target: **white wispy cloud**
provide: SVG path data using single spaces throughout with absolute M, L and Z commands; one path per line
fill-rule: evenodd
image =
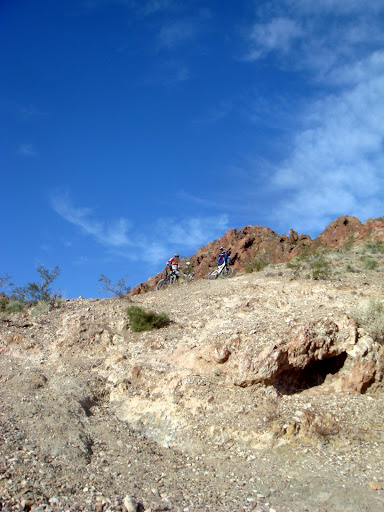
M 308 83 L 309 91 L 301 110 L 295 112 L 297 123 L 289 123 L 291 138 L 289 156 L 276 164 L 264 189 L 276 198 L 273 215 L 277 223 L 288 222 L 300 231 L 320 232 L 328 222 L 340 215 L 351 214 L 363 219 L 383 215 L 384 205 L 382 194 L 384 183 L 384 127 L 381 121 L 384 117 L 384 36 L 381 23 L 384 6 L 382 2 L 369 3 L 358 0 L 347 2 L 300 0 L 287 0 L 281 4 L 287 8 L 284 20 L 276 16 L 276 10 L 267 18 L 264 11 L 262 21 L 254 25 L 249 41 L 249 54 L 255 62 L 269 54 L 285 57 L 273 61 L 276 66 L 300 72 L 301 80 Z M 310 96 L 312 84 L 317 84 L 316 94 Z
M 159 219 L 146 231 L 144 225 L 136 226 L 128 220 L 123 218 L 109 222 L 98 220 L 94 211 L 90 208 L 74 206 L 68 195 L 55 195 L 50 199 L 53 210 L 65 220 L 79 229 L 84 235 L 93 237 L 98 243 L 122 257 L 136 261 L 144 261 L 151 264 L 166 261 L 170 254 L 176 251 L 183 253 L 195 252 L 198 247 L 221 235 L 229 228 L 227 215 L 221 215 L 213 217 L 196 217 L 180 219 Z
M 128 235 L 128 231 L 132 225 L 126 218 L 121 218 L 109 223 L 95 219 L 93 210 L 89 208 L 79 207 L 74 206 L 67 195 L 56 195 L 51 198 L 51 203 L 54 210 L 65 220 L 78 227 L 86 234 L 93 236 L 101 244 L 111 247 L 122 247 L 132 245 L 131 239 Z
M 282 3 L 283 7 L 290 7 L 294 12 L 308 15 L 325 14 L 330 13 L 333 15 L 358 15 L 356 14 L 364 15 L 368 10 L 373 13 L 376 13 L 383 10 L 384 6 L 381 0 L 370 0 L 368 4 L 365 0 L 350 0 L 346 1 L 334 0 L 324 0 L 320 1 L 316 0 L 286 0 Z
M 181 222 L 176 223 L 171 219 L 163 219 L 159 221 L 160 232 L 165 232 L 168 243 L 169 243 L 175 246 L 182 246 L 191 249 L 197 249 L 200 244 L 209 242 L 212 237 L 216 237 L 222 235 L 228 228 L 228 215 L 223 214 L 213 217 L 196 217 L 185 219 Z
M 33 157 L 38 155 L 38 152 L 36 148 L 33 144 L 25 143 L 23 144 L 22 144 L 18 147 L 17 152 L 18 154 L 29 157 Z
M 356 81 L 362 67 L 369 68 L 369 62 L 363 64 L 359 62 L 355 73 L 350 69 L 351 74 L 354 78 L 354 84 L 349 83 L 349 88 L 341 91 L 335 95 L 329 95 L 313 104 L 308 115 L 307 129 L 297 133 L 291 155 L 275 173 L 272 182 L 277 189 L 289 192 L 289 201 L 282 200 L 277 215 L 282 216 L 294 215 L 304 217 L 312 218 L 314 223 L 319 223 L 323 212 L 327 212 L 327 218 L 347 213 L 359 216 L 380 216 L 384 209 L 384 200 L 380 198 L 384 183 L 384 130 L 381 121 L 384 117 L 384 103 L 381 98 L 384 87 L 384 72 L 367 75 L 360 81 Z
M 253 26 L 250 36 L 250 50 L 247 56 L 248 60 L 255 60 L 269 53 L 269 52 L 277 50 L 285 53 L 289 51 L 294 41 L 303 35 L 303 31 L 298 22 L 293 19 L 285 17 L 277 17 L 266 23 L 258 23 Z

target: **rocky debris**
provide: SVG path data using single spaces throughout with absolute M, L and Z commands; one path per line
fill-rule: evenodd
M 151 292 L 128 299 L 78 300 L 64 302 L 58 309 L 36 315 L 30 310 L 0 319 L 0 510 L 69 511 L 152 511 L 199 512 L 203 511 L 246 512 L 338 512 L 380 512 L 384 509 L 383 478 L 384 439 L 382 421 L 384 411 L 383 378 L 384 348 L 357 326 L 350 313 L 361 301 L 383 297 L 384 285 L 380 272 L 341 273 L 344 262 L 335 259 L 339 273 L 327 282 L 293 278 L 290 270 L 280 265 L 254 274 L 239 274 L 230 280 L 198 280 L 160 292 Z M 130 332 L 125 311 L 130 301 L 147 309 L 167 312 L 173 322 L 165 328 L 141 333 Z

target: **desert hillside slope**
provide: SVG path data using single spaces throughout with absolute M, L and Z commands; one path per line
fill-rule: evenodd
M 70 511 L 167 510 L 188 512 L 207 511 L 312 512 L 351 511 L 380 512 L 384 509 L 383 344 L 355 322 L 353 311 L 371 300 L 383 299 L 383 259 L 376 254 L 378 266 L 371 271 L 362 268 L 363 246 L 329 255 L 331 273 L 326 280 L 312 280 L 283 264 L 270 265 L 260 272 L 244 273 L 238 270 L 232 279 L 211 281 L 201 279 L 159 292 L 150 292 L 122 299 L 70 300 L 45 314 L 34 310 L 2 316 L 0 327 L 0 510 Z M 146 309 L 167 312 L 172 322 L 166 327 L 148 332 L 131 332 L 125 309 L 133 303 Z
M 266 227 L 258 226 L 246 226 L 241 229 L 231 229 L 220 238 L 198 249 L 189 259 L 195 272 L 195 278 L 206 278 L 208 274 L 215 266 L 220 247 L 224 246 L 230 253 L 234 270 L 243 271 L 256 260 L 260 262 L 274 264 L 289 261 L 296 257 L 335 249 L 339 250 L 345 247 L 366 242 L 378 242 L 384 240 L 384 218 L 376 219 L 369 219 L 364 223 L 355 217 L 346 215 L 336 219 L 313 241 L 309 235 L 299 234 L 291 228 L 288 235 L 284 234 L 280 235 Z M 164 275 L 164 271 L 159 274 L 136 286 L 132 291 L 134 295 L 147 292 L 154 289 L 156 284 Z

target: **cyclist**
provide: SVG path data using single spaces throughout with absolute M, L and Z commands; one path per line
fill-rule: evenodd
M 170 272 L 175 274 L 177 277 L 178 279 L 179 275 L 180 263 L 180 258 L 179 254 L 176 253 L 174 256 L 167 261 L 167 267 L 170 271 Z
M 231 260 L 228 253 L 223 246 L 220 249 L 220 253 L 218 256 L 218 258 L 217 263 L 218 261 L 218 266 L 221 266 L 224 262 L 227 267 Z

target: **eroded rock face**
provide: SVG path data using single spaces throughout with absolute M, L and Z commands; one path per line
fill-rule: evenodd
M 363 393 L 376 381 L 376 376 L 379 372 L 380 364 L 376 356 L 378 347 L 374 345 L 373 340 L 366 336 L 359 338 L 356 322 L 346 315 L 336 320 L 327 318 L 313 322 L 299 328 L 298 332 L 290 341 L 281 343 L 256 355 L 247 353 L 240 363 L 240 369 L 239 376 L 235 378 L 235 383 L 243 387 L 256 384 L 271 385 L 284 394 L 290 394 L 302 391 L 322 384 L 327 380 L 331 382 L 333 389 Z

